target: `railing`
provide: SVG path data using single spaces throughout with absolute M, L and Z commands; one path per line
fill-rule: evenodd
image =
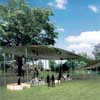
M 99 79 L 100 81 L 100 74 L 95 72 L 93 72 L 87 73 L 89 72 L 81 73 L 83 72 L 77 74 L 75 73 L 71 73 L 70 76 L 72 79 L 73 80 L 82 80 L 95 79 Z M 1 72 L 0 75 L 0 86 L 6 86 L 8 84 L 13 83 L 17 83 L 19 77 L 14 73 L 6 73 L 4 77 L 4 73 Z M 27 82 L 27 74 L 25 73 L 24 77 L 21 77 L 21 82 Z M 31 73 L 29 73 L 28 77 L 28 81 L 32 80 L 33 74 Z M 46 79 L 46 77 L 43 78 Z M 46 73 L 46 72 L 45 71 L 45 73 Z M 45 74 L 45 76 L 46 76 L 46 75 Z
M 5 76 L 3 72 L 1 75 L 0 73 L 0 86 L 3 86 L 7 84 L 13 83 L 17 83 L 19 76 L 15 75 L 17 74 L 11 73 L 6 73 Z M 25 74 L 23 78 L 23 76 L 19 77 L 21 78 L 21 82 L 27 82 L 27 75 Z M 32 78 L 32 74 L 29 74 L 28 79 L 29 80 L 33 79 Z
M 91 66 L 84 68 L 86 69 L 90 69 L 98 67 L 100 67 L 100 62 L 92 65 L 89 65 Z

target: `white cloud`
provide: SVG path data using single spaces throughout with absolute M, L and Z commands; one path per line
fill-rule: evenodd
M 82 33 L 78 36 L 70 36 L 66 38 L 65 37 L 66 41 L 67 41 L 71 43 L 81 43 L 79 42 L 83 43 L 87 43 L 94 44 L 100 43 L 100 31 L 90 31 L 88 32 L 80 32 Z
M 68 2 L 67 0 L 55 0 L 54 4 L 53 2 L 49 2 L 48 5 L 49 6 L 53 7 L 63 10 L 67 9 L 66 8 L 66 4 L 67 6 Z
M 89 5 L 88 8 L 95 13 L 98 13 L 99 11 L 99 9 L 94 5 Z
M 76 36 L 69 36 L 64 39 L 68 42 L 66 43 L 69 43 L 69 46 L 66 47 L 67 50 L 71 50 L 72 51 L 73 50 L 77 53 L 86 52 L 88 55 L 92 55 L 92 53 L 94 46 L 95 45 L 99 43 L 100 43 L 100 31 L 91 31 L 87 32 L 81 32 L 80 35 Z
M 89 44 L 84 43 L 81 43 L 77 44 L 70 44 L 66 49 L 70 51 L 76 51 L 74 52 L 78 54 L 82 53 L 86 53 L 90 56 L 92 56 L 93 46 Z
M 56 7 L 60 9 L 66 9 L 66 4 L 69 2 L 66 0 L 56 0 Z
M 55 5 L 51 2 L 49 2 L 48 5 L 49 6 L 53 7 Z
M 60 32 L 64 32 L 64 28 L 60 27 L 62 28 L 57 28 L 57 31 Z

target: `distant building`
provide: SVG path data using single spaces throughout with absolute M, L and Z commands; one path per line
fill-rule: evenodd
M 50 69 L 49 64 L 49 60 L 38 60 L 33 62 L 31 61 L 26 63 L 30 65 L 36 64 L 35 65 L 45 68 L 43 69 Z M 56 64 L 61 64 L 62 62 L 62 64 L 66 62 L 66 60 L 61 60 L 63 61 L 59 60 L 55 60 Z

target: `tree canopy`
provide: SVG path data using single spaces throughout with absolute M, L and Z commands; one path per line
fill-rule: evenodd
M 58 34 L 55 30 L 56 27 L 55 26 L 50 20 L 50 17 L 53 16 L 53 13 L 51 9 L 47 7 L 42 9 L 38 7 L 33 7 L 35 8 L 30 7 L 26 1 L 24 0 L 7 0 L 7 2 L 3 4 L 0 4 L 0 46 L 17 47 L 15 46 L 23 45 L 21 46 L 28 45 L 54 45 L 55 41 L 56 37 L 57 39 L 57 34 Z M 22 57 L 17 57 L 18 73 L 19 76 L 21 76 L 22 72 Z
M 95 57 L 96 60 L 100 60 L 100 43 L 94 46 L 94 48 L 93 53 Z
M 57 39 L 57 34 L 58 34 L 55 30 L 56 27 L 55 26 L 50 20 L 50 16 L 53 16 L 53 13 L 51 9 L 47 7 L 43 9 L 39 8 L 40 7 L 35 7 L 33 8 L 29 6 L 25 0 L 7 0 L 9 1 L 5 4 L 0 4 L 0 45 L 3 46 L 13 46 L 26 45 L 30 44 L 31 45 L 54 45 L 55 41 L 56 37 Z

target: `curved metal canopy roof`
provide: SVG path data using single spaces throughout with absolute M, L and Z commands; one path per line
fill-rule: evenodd
M 59 60 L 63 59 L 61 60 L 68 59 L 74 59 L 78 57 L 79 57 L 79 56 L 73 53 L 66 50 L 60 49 L 61 48 L 57 48 L 50 46 L 40 45 L 37 45 L 33 46 L 18 46 L 14 48 L 8 47 L 10 48 L 4 47 L 4 52 L 11 54 L 14 54 L 20 56 L 26 56 L 27 55 L 29 57 L 33 57 L 35 59 L 45 59 L 52 60 L 50 59 L 55 60 Z

